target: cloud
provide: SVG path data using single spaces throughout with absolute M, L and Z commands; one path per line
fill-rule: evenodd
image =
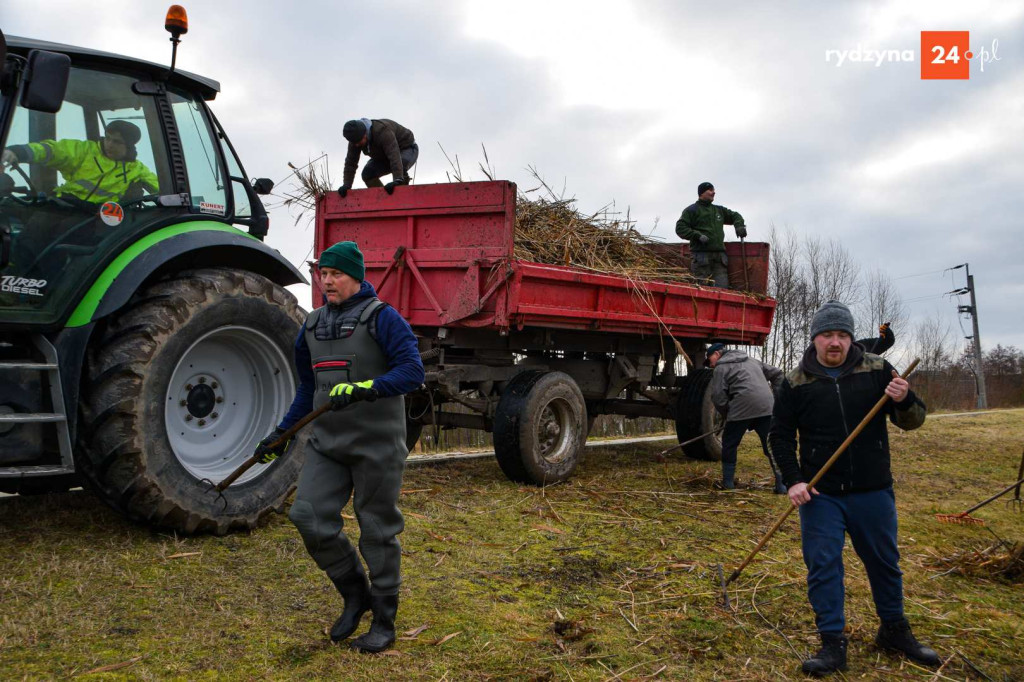
M 554 186 L 565 185 L 584 211 L 614 203 L 646 229 L 670 240 L 679 211 L 694 200 L 697 182 L 715 181 L 721 203 L 744 214 L 754 239 L 763 237 L 772 223 L 841 240 L 867 270 L 879 267 L 895 276 L 938 270 L 969 260 L 977 279 L 984 343 L 1024 346 L 1023 312 L 1016 290 L 1024 249 L 1018 235 L 1024 207 L 1024 89 L 1018 41 L 1024 33 L 1024 7 L 1018 3 L 907 2 L 825 3 L 818 2 L 701 4 L 661 0 L 631 3 L 526 0 L 511 6 L 478 2 L 341 3 L 317 0 L 296 5 L 258 0 L 223 0 L 189 7 L 191 27 L 179 52 L 179 66 L 219 80 L 224 88 L 212 105 L 252 176 L 285 177 L 288 161 L 299 163 L 327 152 L 338 185 L 345 148 L 339 129 L 348 117 L 390 117 L 412 128 L 422 149 L 415 176 L 418 183 L 446 181 L 449 168 L 439 144 L 476 180 L 484 146 L 499 175 L 527 188 L 536 185 L 525 169 L 534 164 Z M 90 5 L 48 0 L 31 5 L 4 5 L 4 31 L 114 51 L 166 63 L 170 48 L 161 27 L 165 3 L 113 0 L 104 5 L 101 22 Z M 972 48 L 998 39 L 1000 61 L 973 67 L 968 81 L 923 81 L 919 78 L 921 30 L 971 30 Z M 274 209 L 269 242 L 297 263 L 306 257 L 313 231 L 280 208 Z M 825 50 L 850 50 L 860 44 L 866 49 L 914 49 L 916 61 L 882 64 L 825 62 Z M 939 294 L 954 287 L 939 275 L 897 280 L 907 299 Z M 955 305 L 940 298 L 911 305 L 916 314 L 926 315 L 937 301 L 953 320 Z

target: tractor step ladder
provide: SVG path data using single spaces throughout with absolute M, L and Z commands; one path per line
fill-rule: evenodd
M 45 358 L 45 362 L 35 362 L 24 360 L 0 362 L 0 376 L 10 371 L 33 370 L 47 373 L 52 408 L 54 413 L 0 413 L 0 429 L 6 426 L 30 423 L 48 423 L 56 425 L 60 456 L 60 465 L 54 464 L 0 467 L 0 477 L 6 478 L 68 474 L 74 472 L 74 467 L 70 433 L 60 377 L 57 352 L 53 345 L 43 335 L 32 335 L 32 342 Z

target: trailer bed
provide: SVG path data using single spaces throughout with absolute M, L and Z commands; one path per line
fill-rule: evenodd
M 716 340 L 747 345 L 761 345 L 769 332 L 776 302 L 769 298 L 726 289 L 665 282 L 645 282 L 570 266 L 540 264 L 517 259 L 514 254 L 516 184 L 507 181 L 401 186 L 390 196 L 380 189 L 352 190 L 344 200 L 332 192 L 321 199 L 316 210 L 316 254 L 337 241 L 355 240 L 364 254 L 367 280 L 374 284 L 380 297 L 396 308 L 415 330 L 457 327 L 493 329 L 503 334 L 529 327 L 654 336 L 668 332 L 679 338 Z M 750 271 L 766 272 L 767 246 L 750 244 L 758 254 Z M 680 267 L 684 267 L 685 245 L 657 245 L 678 252 Z M 323 300 L 314 283 L 314 306 Z

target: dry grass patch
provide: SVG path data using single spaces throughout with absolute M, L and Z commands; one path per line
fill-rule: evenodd
M 291 523 L 279 516 L 253 534 L 182 539 L 128 524 L 87 493 L 0 499 L 0 603 L 0 654 L 8 677 L 39 679 L 91 674 L 91 678 L 438 680 L 799 679 L 799 659 L 815 647 L 813 616 L 807 603 L 797 523 L 788 523 L 730 590 L 734 611 L 721 608 L 715 565 L 736 566 L 778 514 L 785 500 L 770 493 L 766 462 L 748 437 L 740 450 L 740 490 L 727 494 L 712 489 L 716 466 L 681 458 L 653 461 L 663 443 L 591 449 L 573 481 L 543 490 L 509 483 L 490 459 L 408 470 L 401 505 L 407 516 L 397 649 L 385 656 L 362 656 L 328 643 L 325 630 L 337 615 L 341 600 L 308 557 Z M 939 677 L 876 650 L 871 643 L 877 625 L 864 572 L 851 553 L 847 565 L 847 611 L 852 640 L 849 679 L 1024 679 L 1018 648 L 1024 634 L 1020 613 L 1020 586 L 995 575 L 960 575 L 936 559 L 991 546 L 997 539 L 1020 543 L 1022 514 L 999 502 L 981 509 L 985 528 L 939 524 L 933 514 L 960 511 L 1013 482 L 1024 439 L 1019 411 L 962 419 L 933 420 L 915 433 L 892 435 L 908 613 L 918 635 L 950 659 Z

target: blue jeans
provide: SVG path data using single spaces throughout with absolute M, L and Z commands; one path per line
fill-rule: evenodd
M 378 178 L 393 172 L 387 159 L 382 160 L 378 160 L 371 158 L 366 163 L 362 171 L 361 176 L 365 184 L 369 187 L 378 187 L 383 185 Z M 418 158 L 418 145 L 414 144 L 409 147 L 400 150 L 401 156 L 406 178 L 408 176 L 408 171 L 416 162 Z
M 869 580 L 877 614 L 882 622 L 891 623 L 904 618 L 902 581 L 897 544 L 897 515 L 893 490 L 889 489 L 838 496 L 823 494 L 813 496 L 810 502 L 799 507 L 803 555 L 808 571 L 808 596 L 815 613 L 819 633 L 841 634 L 845 626 L 844 607 L 844 572 L 842 553 L 846 533 L 850 536 L 854 549 L 864 565 Z

